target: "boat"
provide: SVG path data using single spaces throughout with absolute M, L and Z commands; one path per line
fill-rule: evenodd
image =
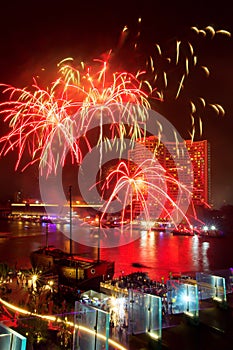
M 30 260 L 33 268 L 38 270 L 55 272 L 56 270 L 56 263 L 59 259 L 67 256 L 67 253 L 65 253 L 61 250 L 56 248 L 53 246 L 48 246 L 40 248 L 38 250 L 34 251 L 30 254 Z
M 52 272 L 53 274 L 58 276 L 58 284 L 75 287 L 81 290 L 96 289 L 100 282 L 104 282 L 113 278 L 115 269 L 115 263 L 111 261 L 97 259 L 97 260 L 75 254 L 70 254 L 63 251 L 52 246 L 44 247 L 32 252 L 30 256 L 31 263 L 34 269 L 41 270 L 44 272 Z
M 183 229 L 174 229 L 172 232 L 173 235 L 178 236 L 178 235 L 181 236 L 194 236 L 195 233 L 191 230 Z
M 61 259 L 57 264 L 57 271 L 59 278 L 59 283 L 65 285 L 78 287 L 79 289 L 84 290 L 94 289 L 97 290 L 100 286 L 100 282 L 104 282 L 112 279 L 114 275 L 115 266 L 114 262 L 105 260 L 101 260 L 97 261 L 93 259 L 81 257 L 76 255 L 74 255 L 65 259 Z
M 92 289 L 96 290 L 100 288 L 100 282 L 104 282 L 112 279 L 115 271 L 115 262 L 100 259 L 100 247 L 98 244 L 98 254 L 97 259 L 82 256 L 73 253 L 72 248 L 71 229 L 70 232 L 70 249 L 69 254 L 48 244 L 48 226 L 46 232 L 46 246 L 31 253 L 30 258 L 33 268 L 41 269 L 47 272 L 51 272 L 58 276 L 58 284 L 72 287 L 76 287 L 81 290 L 85 290 Z M 73 218 L 72 200 L 71 191 L 71 185 L 69 189 L 70 199 L 70 223 L 72 222 Z M 100 228 L 100 219 L 98 222 Z
M 200 230 L 198 234 L 199 237 L 203 237 L 208 238 L 208 237 L 213 238 L 215 237 L 216 238 L 224 237 L 224 233 L 220 230 L 216 229 L 212 229 L 208 230 Z

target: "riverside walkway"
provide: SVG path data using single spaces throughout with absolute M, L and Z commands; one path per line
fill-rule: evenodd
M 130 338 L 130 350 L 181 350 L 233 350 L 233 294 L 231 293 L 227 295 L 227 301 L 226 305 L 221 305 L 212 301 L 200 303 L 199 319 L 197 323 L 194 322 L 184 314 L 169 315 L 170 323 L 167 327 L 163 326 L 162 331 L 162 337 L 160 342 L 154 341 L 146 334 L 138 335 Z
M 198 321 L 194 322 L 184 314 L 168 315 L 167 324 L 163 321 L 162 336 L 161 342 L 155 341 L 147 334 L 129 336 L 129 350 L 165 350 L 169 349 L 178 350 L 233 350 L 233 297 L 232 293 L 227 293 L 227 301 L 224 305 L 213 301 L 201 301 Z M 33 311 L 37 311 L 36 298 L 32 299 L 32 294 L 23 279 L 20 281 L 15 277 L 7 284 L 8 292 L 1 290 L 0 298 L 24 309 L 35 308 Z M 1 303 L 0 304 L 1 309 L 0 320 L 9 327 L 17 328 L 17 319 L 20 317 L 19 312 L 10 310 Z M 44 309 L 41 311 L 46 314 L 50 308 L 49 303 L 44 303 Z M 110 346 L 109 349 L 113 350 L 114 348 Z M 61 312 L 66 310 L 59 310 Z M 44 349 L 47 349 L 45 345 Z

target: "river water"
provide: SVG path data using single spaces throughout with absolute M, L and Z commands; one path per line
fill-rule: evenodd
M 148 272 L 150 278 L 158 280 L 163 276 L 166 280 L 170 272 L 177 273 L 182 273 L 202 271 L 206 272 L 227 269 L 233 266 L 233 234 L 219 238 L 203 238 L 195 236 L 174 236 L 170 233 L 150 232 L 141 235 L 141 237 L 129 244 L 111 248 L 102 248 L 100 254 L 101 259 L 111 260 L 115 261 L 115 276 L 138 271 Z M 69 252 L 70 248 L 70 242 L 69 238 L 59 231 L 58 226 L 51 224 L 48 225 L 48 236 L 46 233 L 46 224 L 32 223 L 26 223 L 15 221 L 8 221 L 0 220 L 0 262 L 6 262 L 13 268 L 16 264 L 18 268 L 30 268 L 30 252 L 48 244 Z M 97 249 L 72 242 L 72 249 L 73 252 L 93 257 L 97 257 Z M 144 267 L 139 266 L 135 267 L 135 264 L 141 263 Z

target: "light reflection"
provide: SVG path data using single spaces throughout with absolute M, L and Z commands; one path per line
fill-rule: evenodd
M 192 251 L 193 263 L 196 269 L 197 267 L 198 269 L 199 255 L 199 241 L 197 235 L 194 235 L 192 238 Z
M 29 312 L 29 311 L 22 308 L 16 306 L 7 302 L 1 298 L 0 299 L 0 303 L 1 303 L 11 310 L 18 312 L 20 314 L 37 317 L 43 319 L 47 321 L 50 321 L 58 323 L 63 323 L 67 325 L 67 326 L 74 327 L 80 330 L 90 334 L 94 335 L 103 340 L 106 341 L 106 336 L 100 333 L 96 333 L 95 331 L 83 326 L 74 324 L 73 322 L 67 321 L 67 319 L 64 320 L 56 317 L 55 315 L 42 315 L 37 313 Z M 111 339 L 108 339 L 109 344 L 120 350 L 127 350 L 125 347 L 115 341 Z
M 147 231 L 141 231 L 141 232 L 140 247 L 144 248 L 147 247 L 148 242 Z
M 155 236 L 153 232 L 149 232 L 148 235 L 149 240 L 149 244 L 154 245 L 155 240 Z
M 202 254 L 203 268 L 204 272 L 205 270 L 209 270 L 209 262 L 208 258 L 207 253 L 208 250 L 210 245 L 209 242 L 203 242 L 202 247 Z
M 149 265 L 151 265 L 152 260 L 153 261 L 155 253 L 155 241 L 156 241 L 155 237 L 155 233 L 151 231 L 150 232 L 146 231 L 143 231 L 143 234 L 140 240 L 140 246 L 139 253 L 140 261 Z

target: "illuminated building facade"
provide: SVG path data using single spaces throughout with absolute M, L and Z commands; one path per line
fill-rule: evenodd
M 210 148 L 209 143 L 205 140 L 192 142 L 189 140 L 185 141 L 190 157 L 193 169 L 193 176 L 194 180 L 193 189 L 193 203 L 196 205 L 201 205 L 208 206 L 210 202 L 211 198 L 210 188 L 211 184 L 210 177 Z
M 199 141 L 194 141 L 188 140 L 184 141 L 188 152 L 186 157 L 179 157 L 179 149 L 177 146 L 176 142 L 167 142 L 166 146 L 161 142 L 159 142 L 158 138 L 154 136 L 149 136 L 144 140 L 136 144 L 134 149 L 129 152 L 129 160 L 138 164 L 142 163 L 145 158 L 144 151 L 145 150 L 144 145 L 151 152 L 153 156 L 164 169 L 168 178 L 173 178 L 181 181 L 179 178 L 178 169 L 182 169 L 182 182 L 184 186 L 190 186 L 191 173 L 193 170 L 193 178 L 192 203 L 196 206 L 208 206 L 210 201 L 210 150 L 207 140 Z M 167 192 L 170 198 L 175 202 L 177 198 L 179 189 L 177 184 L 172 181 L 167 181 Z

